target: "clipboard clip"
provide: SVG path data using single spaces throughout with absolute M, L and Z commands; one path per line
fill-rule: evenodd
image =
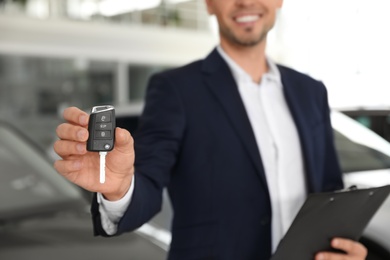
M 351 185 L 350 187 L 343 189 L 335 191 L 336 192 L 345 192 L 358 190 L 358 187 L 355 185 Z
M 351 185 L 350 187 L 340 190 L 334 192 L 342 192 L 357 191 L 358 189 L 359 188 L 355 185 Z M 369 193 L 369 197 L 370 196 L 374 195 L 375 192 L 374 191 L 370 191 Z M 334 201 L 334 200 L 333 196 L 331 199 L 330 197 L 330 201 Z

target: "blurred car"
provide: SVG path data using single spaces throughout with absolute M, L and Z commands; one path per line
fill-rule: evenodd
M 359 188 L 375 187 L 390 184 L 390 143 L 356 121 L 341 113 L 336 111 L 332 111 L 331 116 L 332 124 L 334 131 L 336 147 L 344 175 L 343 176 L 345 187 L 349 187 L 355 185 Z M 390 260 L 390 195 L 368 225 L 363 234 L 361 241 L 369 250 L 369 254 L 366 260 Z M 117 126 L 128 129 L 131 133 L 137 129 L 138 120 L 143 108 L 143 103 L 139 102 L 129 105 L 116 107 L 116 122 Z M 158 226 L 168 230 L 172 213 L 166 193 L 162 211 L 153 219 Z M 164 242 L 169 244 L 169 239 Z
M 390 106 L 358 106 L 356 107 L 339 107 L 339 111 L 345 114 L 359 122 L 367 127 L 388 141 L 390 141 Z
M 54 170 L 52 163 L 44 153 L 21 133 L 5 122 L 0 122 L 0 259 L 5 260 L 39 260 L 45 259 L 68 260 L 88 259 L 101 260 L 112 259 L 159 260 L 166 259 L 167 246 L 159 242 L 158 238 L 166 236 L 166 232 L 160 230 L 152 224 L 147 224 L 139 231 L 108 239 L 93 236 L 91 217 L 89 212 L 90 202 L 84 192 L 61 176 Z
M 368 128 L 357 122 L 353 119 L 339 112 L 333 111 L 331 118 L 335 136 L 335 143 L 343 173 L 344 185 L 348 187 L 355 185 L 359 188 L 363 188 L 376 187 L 390 184 L 390 143 Z M 390 227 L 389 223 L 390 217 L 390 195 L 370 222 L 364 232 L 361 241 L 368 248 L 370 252 L 368 260 L 381 260 L 390 259 Z

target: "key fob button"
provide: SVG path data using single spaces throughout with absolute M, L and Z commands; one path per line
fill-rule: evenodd
M 111 131 L 95 131 L 95 137 L 98 138 L 111 138 Z
M 100 123 L 96 125 L 96 129 L 100 130 L 111 129 L 112 129 L 112 123 Z
M 97 114 L 96 118 L 96 122 L 111 122 L 111 115 L 108 113 L 100 113 L 102 114 Z

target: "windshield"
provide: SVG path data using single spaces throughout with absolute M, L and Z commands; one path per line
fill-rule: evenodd
M 80 191 L 70 184 L 55 171 L 51 164 L 42 155 L 14 130 L 7 127 L 3 124 L 0 124 L 0 220 L 15 217 L 22 217 L 26 214 L 35 214 L 39 212 L 47 212 L 52 205 L 60 205 L 60 203 L 68 203 L 73 200 L 80 199 L 81 195 Z
M 335 130 L 336 149 L 338 150 L 338 154 L 340 161 L 341 167 L 344 173 L 352 172 L 373 170 L 384 169 L 390 168 L 390 157 L 380 151 L 352 141 L 345 136 Z
M 387 141 L 376 134 L 372 131 L 361 125 L 354 120 L 346 116 L 336 112 L 332 112 L 332 125 L 334 129 L 335 143 L 343 173 L 384 169 L 390 169 L 390 145 Z

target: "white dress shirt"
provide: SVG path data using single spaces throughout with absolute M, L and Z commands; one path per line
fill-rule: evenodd
M 128 192 L 126 193 L 124 197 L 119 200 L 115 201 L 110 201 L 105 199 L 101 193 L 97 193 L 97 201 L 99 204 L 99 210 L 101 217 L 102 226 L 105 231 L 108 235 L 114 235 L 117 231 L 117 225 L 119 221 L 124 214 L 131 201 L 134 190 L 135 177 L 133 176 L 132 180 L 131 185 Z
M 272 250 L 274 252 L 280 240 L 288 229 L 306 197 L 306 189 L 302 155 L 299 137 L 293 120 L 284 96 L 280 73 L 276 65 L 267 58 L 269 71 L 263 75 L 260 83 L 254 82 L 249 75 L 241 68 L 218 46 L 217 50 L 227 63 L 237 84 L 239 91 L 247 112 L 259 149 L 264 168 L 271 200 L 272 216 Z M 109 234 L 116 234 L 117 224 L 130 203 L 134 187 L 135 176 L 131 187 L 125 197 L 118 201 L 112 202 L 105 200 L 102 195 L 98 194 L 99 209 L 104 230 Z
M 285 234 L 303 203 L 306 197 L 306 188 L 302 154 L 301 150 L 300 141 L 296 127 L 284 96 L 280 72 L 275 64 L 269 59 L 267 59 L 269 70 L 263 75 L 260 83 L 254 82 L 249 74 L 236 64 L 219 46 L 217 49 L 228 65 L 236 82 L 250 121 L 257 142 L 266 176 L 271 201 L 272 215 L 272 250 L 275 250 L 280 240 Z

